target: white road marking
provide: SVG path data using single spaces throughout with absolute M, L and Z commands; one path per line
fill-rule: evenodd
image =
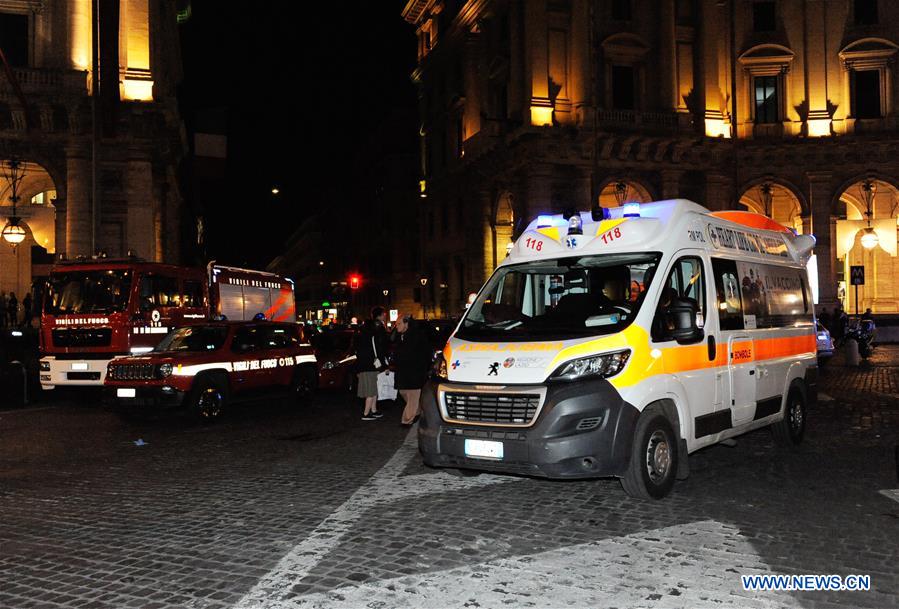
M 885 489 L 878 492 L 883 495 L 895 501 L 899 502 L 899 489 Z
M 386 580 L 297 597 L 278 606 L 284 609 L 350 608 L 367 607 L 428 609 L 470 606 L 487 608 L 504 607 L 633 607 L 678 608 L 733 607 L 767 609 L 802 606 L 800 602 L 785 593 L 743 591 L 740 576 L 772 573 L 737 527 L 710 520 L 661 528 L 620 537 L 555 549 L 531 555 L 513 557 L 441 571 Z
M 374 506 L 417 495 L 462 490 L 494 484 L 515 482 L 522 479 L 508 476 L 484 475 L 474 478 L 458 478 L 446 473 L 400 476 L 408 464 L 418 456 L 417 439 L 417 427 L 412 427 L 403 444 L 393 457 L 345 502 L 337 508 L 305 539 L 298 544 L 235 605 L 235 609 L 279 609 L 291 606 L 286 599 L 294 585 L 298 583 L 328 554 L 365 514 L 366 510 Z

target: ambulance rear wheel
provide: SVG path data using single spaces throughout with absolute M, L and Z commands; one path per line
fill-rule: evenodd
M 772 432 L 775 440 L 778 444 L 789 447 L 797 447 L 802 441 L 806 424 L 806 406 L 802 392 L 798 389 L 793 389 L 789 394 L 783 419 L 771 425 Z
M 671 424 L 662 413 L 648 413 L 639 419 L 636 427 L 629 466 L 624 476 L 620 479 L 622 487 L 629 496 L 644 499 L 660 499 L 669 494 L 674 485 L 678 468 L 678 442 Z
M 202 424 L 209 424 L 221 418 L 227 405 L 227 392 L 225 387 L 213 378 L 205 378 L 199 380 L 191 399 L 190 410 L 193 417 Z

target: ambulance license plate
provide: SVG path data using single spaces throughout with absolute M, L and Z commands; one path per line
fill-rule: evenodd
M 501 442 L 470 439 L 465 439 L 464 445 L 465 455 L 471 457 L 495 459 L 503 459 L 503 443 Z
M 117 397 L 124 398 L 132 398 L 136 397 L 136 388 L 118 388 L 116 393 Z

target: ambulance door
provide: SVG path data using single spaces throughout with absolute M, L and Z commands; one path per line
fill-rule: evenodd
M 736 261 L 712 258 L 712 263 L 717 295 L 716 302 L 722 341 L 727 347 L 727 385 L 729 395 L 726 406 L 730 413 L 730 421 L 721 421 L 719 432 L 752 419 L 755 411 L 758 376 L 755 361 L 755 351 L 751 333 L 745 328 L 743 310 L 743 297 L 741 293 L 741 284 Z
M 715 397 L 710 389 L 715 383 L 714 353 L 715 337 L 712 328 L 707 327 L 709 295 L 707 276 L 702 251 L 679 251 L 679 256 L 669 269 L 661 293 L 652 327 L 652 339 L 655 347 L 663 351 L 666 371 L 675 377 L 685 393 L 687 400 L 687 416 L 694 420 L 712 416 L 716 407 Z M 697 326 L 703 327 L 703 337 L 691 344 L 682 344 L 671 338 L 665 311 L 672 298 L 686 298 L 694 300 L 698 306 Z

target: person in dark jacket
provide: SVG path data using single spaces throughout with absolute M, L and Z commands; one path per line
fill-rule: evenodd
M 365 400 L 364 410 L 362 420 L 367 421 L 376 420 L 384 415 L 377 410 L 377 399 L 378 395 L 377 384 L 378 373 L 387 368 L 386 356 L 387 352 L 386 346 L 387 338 L 385 323 L 385 311 L 380 307 L 374 307 L 371 312 L 371 318 L 363 324 L 356 342 L 356 361 L 358 381 L 357 386 L 357 396 Z
M 33 303 L 31 294 L 30 292 L 25 295 L 22 302 L 23 312 L 23 321 L 22 323 L 23 327 L 30 328 L 32 323 L 33 313 Z
M 433 352 L 425 328 L 410 315 L 405 315 L 397 321 L 394 339 L 398 341 L 394 362 L 396 367 L 395 386 L 403 398 L 406 404 L 400 423 L 407 426 L 412 424 L 418 418 L 420 411 L 420 399 L 421 389 L 427 380 L 432 360 Z
M 9 324 L 9 327 L 15 327 L 18 323 L 18 301 L 16 296 L 14 292 L 10 292 L 10 296 L 7 304 Z

